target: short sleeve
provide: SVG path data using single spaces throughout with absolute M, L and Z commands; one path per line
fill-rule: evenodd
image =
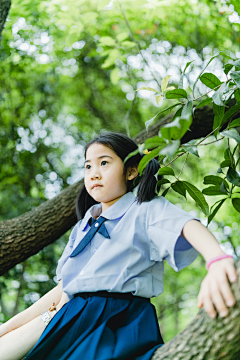
M 182 230 L 185 224 L 190 220 L 199 220 L 185 211 L 172 204 L 166 199 L 162 197 L 157 197 L 150 201 L 147 213 L 146 225 L 147 234 L 150 244 L 150 254 L 151 260 L 158 261 L 166 260 L 175 271 L 179 271 L 190 264 L 195 260 L 199 253 L 185 238 L 181 236 Z
M 73 246 L 77 236 L 77 232 L 78 228 L 81 223 L 81 219 L 74 227 L 71 232 L 69 238 L 69 240 L 64 250 L 62 255 L 58 261 L 58 263 L 56 271 L 57 280 L 59 281 L 62 279 L 61 270 L 63 266 L 71 254 L 73 250 Z

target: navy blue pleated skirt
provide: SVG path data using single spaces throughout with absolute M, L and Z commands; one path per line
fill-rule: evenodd
M 163 345 L 163 341 L 161 336 L 154 306 L 150 303 L 149 299 L 140 298 L 127 294 L 116 294 L 104 292 L 97 293 L 84 293 L 78 294 L 61 308 L 53 318 L 46 328 L 35 346 L 26 356 L 25 360 L 100 360 L 149 360 L 157 348 Z

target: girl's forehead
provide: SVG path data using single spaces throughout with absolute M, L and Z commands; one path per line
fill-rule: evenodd
M 86 152 L 86 160 L 89 157 L 95 157 L 97 154 L 98 156 L 106 154 L 107 155 L 116 156 L 115 152 L 113 150 L 106 146 L 102 144 L 96 143 L 94 143 L 90 145 Z

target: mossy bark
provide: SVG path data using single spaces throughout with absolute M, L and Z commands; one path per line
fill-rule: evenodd
M 240 360 L 240 277 L 240 260 L 236 263 L 238 278 L 237 282 L 231 285 L 234 294 L 236 299 L 236 305 L 232 308 L 231 308 L 228 316 L 224 318 L 218 317 L 212 320 L 202 308 L 196 316 L 185 329 L 162 347 L 157 350 L 151 360 L 236 360 Z

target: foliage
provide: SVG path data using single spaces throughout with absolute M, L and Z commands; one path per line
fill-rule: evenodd
M 160 172 L 163 178 L 156 188 L 162 187 L 160 193 L 187 210 L 196 209 L 190 201 L 184 203 L 184 198 L 189 197 L 195 201 L 208 218 L 210 228 L 218 223 L 219 234 L 223 234 L 228 224 L 236 224 L 239 210 L 239 195 L 238 156 L 239 136 L 236 130 L 240 123 L 236 116 L 240 102 L 238 57 L 239 45 L 239 21 L 228 21 L 239 9 L 239 1 L 226 2 L 203 0 L 197 2 L 186 0 L 156 1 L 144 0 L 134 1 L 84 0 L 80 2 L 73 0 L 66 2 L 62 0 L 45 1 L 15 0 L 12 5 L 2 36 L 0 55 L 0 166 L 0 220 L 10 219 L 40 204 L 83 176 L 83 145 L 100 131 L 112 130 L 125 133 L 132 137 L 139 133 L 146 122 L 146 129 L 158 118 L 174 110 L 172 122 L 161 130 L 159 136 L 147 140 L 138 150 L 153 149 L 151 153 L 145 156 L 141 164 L 142 172 L 151 156 L 157 156 L 161 164 Z M 2 312 L 0 321 L 4 321 L 15 313 L 22 310 L 55 285 L 54 279 L 56 264 L 67 240 L 67 233 L 61 239 L 7 273 L 0 282 Z M 199 261 L 194 266 L 195 286 L 185 271 L 174 277 L 171 270 L 167 270 L 166 292 L 156 301 L 164 317 L 161 321 L 165 326 L 165 335 L 169 338 L 179 330 L 196 309 L 190 300 L 195 298 L 202 274 Z M 211 152 L 207 152 L 203 138 L 181 146 L 180 139 L 188 130 L 194 118 L 194 110 L 207 104 L 212 104 L 215 116 L 213 125 L 214 135 L 209 137 Z M 234 225 L 232 234 L 235 244 L 229 235 L 218 239 L 237 250 L 238 228 Z M 234 107 L 228 108 L 230 99 L 236 99 Z M 177 310 L 171 316 L 169 303 Z M 181 325 L 174 326 L 177 316 Z M 209 212 L 204 195 L 208 196 Z M 151 87 L 154 91 L 139 90 Z

